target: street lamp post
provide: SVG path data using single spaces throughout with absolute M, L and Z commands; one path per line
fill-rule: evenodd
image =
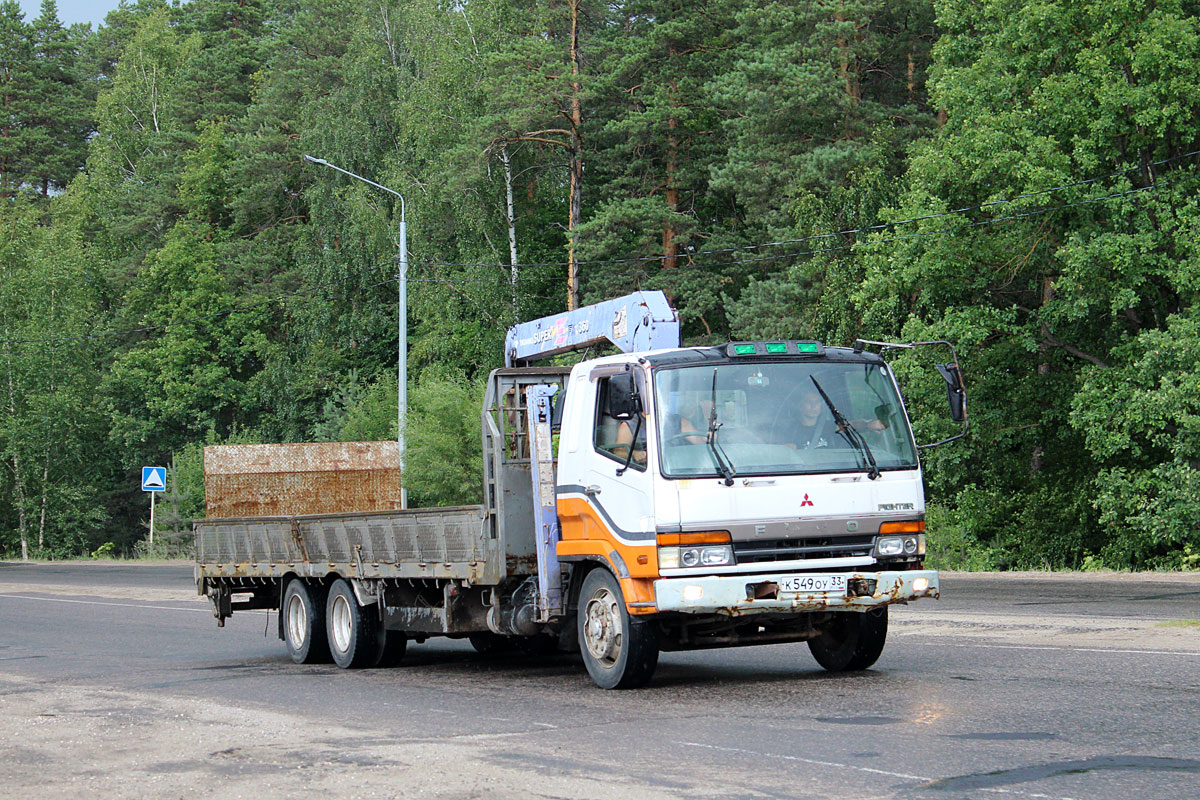
M 407 477 L 405 473 L 405 424 L 407 411 L 407 241 L 405 199 L 399 192 L 335 165 L 326 160 L 304 154 L 304 159 L 312 163 L 328 167 L 398 197 L 401 205 L 399 229 L 398 281 L 398 444 L 401 473 L 401 509 L 407 508 Z

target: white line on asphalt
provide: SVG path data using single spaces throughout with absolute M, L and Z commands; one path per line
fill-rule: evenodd
M 210 608 L 189 608 L 162 606 L 132 603 L 108 602 L 75 600 L 60 598 L 49 598 L 0 593 L 0 598 L 6 598 L 32 600 L 42 602 L 52 602 L 91 605 L 125 607 L 162 610 L 173 610 L 193 612 L 211 613 Z
M 789 755 L 775 754 L 745 749 L 690 742 L 675 742 L 679 745 L 789 761 L 812 765 L 852 770 L 908 780 L 920 781 L 928 783 L 937 780 L 933 778 L 836 762 L 811 759 Z M 1018 795 L 1043 800 L 1072 800 L 1072 798 L 994 787 L 980 787 L 981 791 Z
M 1168 655 L 1200 657 L 1200 652 L 1101 648 L 1090 648 L 1055 646 L 1011 645 L 962 643 L 948 644 L 926 641 L 913 643 L 928 646 L 970 648 L 1001 649 L 1036 651 L 1059 651 L 1115 654 Z

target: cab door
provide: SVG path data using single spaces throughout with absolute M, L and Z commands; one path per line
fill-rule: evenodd
M 579 426 L 566 437 L 559 463 L 560 514 L 563 540 L 608 538 L 617 550 L 625 546 L 653 544 L 655 540 L 652 471 L 655 454 L 646 444 L 655 440 L 651 429 L 653 419 L 640 371 L 611 367 L 607 370 L 572 377 L 572 389 L 576 394 L 567 414 Z M 631 378 L 641 409 L 628 416 L 613 412 L 613 401 L 623 395 L 620 384 L 628 385 Z
M 593 488 L 592 503 L 606 517 L 614 535 L 631 543 L 654 539 L 654 524 L 651 475 L 649 465 L 651 453 L 647 443 L 651 441 L 647 396 L 643 388 L 637 392 L 639 408 L 626 418 L 613 413 L 614 400 L 619 403 L 622 395 L 621 386 L 632 378 L 634 388 L 640 384 L 640 371 L 596 377 L 596 398 L 592 446 L 588 458 L 589 488 Z

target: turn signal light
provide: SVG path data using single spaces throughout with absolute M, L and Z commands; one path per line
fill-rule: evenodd
M 921 533 L 925 531 L 925 524 L 924 520 L 913 520 L 915 521 L 892 522 L 881 523 L 879 531 L 880 535 L 888 534 Z
M 662 546 L 696 545 L 703 544 L 722 544 L 731 542 L 731 537 L 729 531 L 709 531 L 705 532 L 675 533 L 661 533 L 657 535 L 657 545 Z

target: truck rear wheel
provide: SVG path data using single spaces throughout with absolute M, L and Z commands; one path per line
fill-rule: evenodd
M 652 624 L 634 619 L 628 614 L 620 587 L 614 576 L 602 567 L 588 573 L 583 582 L 579 598 L 577 621 L 577 633 L 584 662 L 593 681 L 603 689 L 635 688 L 646 684 L 655 672 L 659 653 L 658 629 Z
M 888 609 L 884 606 L 865 612 L 835 612 L 832 619 L 817 637 L 809 640 L 809 648 L 817 662 L 825 669 L 831 671 L 853 671 L 867 669 L 875 663 L 881 654 L 885 644 L 888 625 Z
M 513 644 L 510 638 L 489 631 L 487 632 L 478 632 L 469 634 L 467 638 L 474 650 L 481 655 L 492 656 L 507 652 L 512 649 Z
M 288 584 L 284 595 L 282 612 L 285 644 L 290 658 L 297 664 L 328 662 L 330 656 L 325 621 L 325 594 L 322 586 L 310 585 L 299 579 L 293 579 Z
M 391 667 L 400 664 L 406 652 L 408 637 L 403 631 L 394 630 L 385 631 L 385 643 L 382 650 L 382 654 L 378 666 Z
M 386 633 L 374 610 L 360 606 L 350 585 L 343 579 L 338 579 L 331 585 L 326 606 L 326 618 L 328 631 L 329 649 L 335 663 L 342 668 L 376 666 L 383 655 Z

